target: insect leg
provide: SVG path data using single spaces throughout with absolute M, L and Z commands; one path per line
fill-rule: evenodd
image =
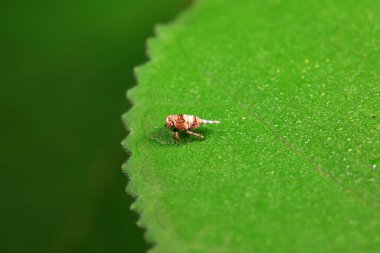
M 173 140 L 174 138 L 175 144 L 179 144 L 180 141 L 179 140 L 178 130 L 177 129 L 173 129 L 172 136 Z
M 204 138 L 204 136 L 200 134 L 192 132 L 187 130 L 186 133 L 188 133 L 188 134 L 197 136 L 201 138 Z

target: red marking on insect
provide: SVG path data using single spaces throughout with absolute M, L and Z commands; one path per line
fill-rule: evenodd
M 184 130 L 188 134 L 197 136 L 201 138 L 204 138 L 204 136 L 200 134 L 189 131 L 190 129 L 194 129 L 199 127 L 204 124 L 219 124 L 220 122 L 221 121 L 216 121 L 201 119 L 197 117 L 192 115 L 183 114 L 179 114 L 177 115 L 171 115 L 167 116 L 166 121 L 166 127 L 169 128 L 173 128 L 172 136 L 175 142 L 179 144 L 179 137 L 178 133 L 180 130 Z

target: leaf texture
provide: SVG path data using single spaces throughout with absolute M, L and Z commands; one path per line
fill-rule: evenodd
M 157 36 L 147 43 L 151 61 L 135 70 L 139 85 L 127 93 L 135 106 L 122 117 L 131 132 L 123 144 L 133 154 L 124 167 L 131 181 L 127 190 L 138 198 L 133 207 L 141 214 L 140 225 L 147 228 L 147 239 L 155 244 L 152 252 L 380 252 L 380 184 L 379 180 L 380 148 L 380 76 L 379 71 L 380 5 L 379 1 L 281 1 L 210 0 L 200 1 L 172 24 L 157 27 Z M 167 114 L 194 114 L 202 118 L 221 121 L 220 125 L 209 125 L 193 130 L 206 136 L 204 140 L 194 136 L 180 135 L 181 145 L 174 145 L 170 132 L 164 125 Z

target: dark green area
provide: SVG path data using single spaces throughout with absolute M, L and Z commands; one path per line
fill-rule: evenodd
M 123 144 L 133 153 L 125 168 L 131 179 L 128 190 L 140 197 L 134 206 L 142 215 L 141 224 L 147 227 L 149 239 L 157 244 L 153 252 L 217 253 L 222 252 L 345 252 L 380 252 L 380 163 L 380 53 L 380 1 L 334 0 L 309 1 L 287 0 L 250 1 L 242 0 L 229 1 L 210 0 L 200 1 L 173 24 L 159 27 L 157 38 L 150 41 L 148 48 L 153 61 L 137 69 L 139 85 L 128 93 L 135 105 L 124 117 L 132 132 Z M 166 115 L 183 113 L 196 115 L 202 118 L 221 121 L 220 125 L 208 125 L 193 131 L 205 134 L 205 139 L 181 136 L 181 144 L 175 146 L 168 129 L 163 127 Z
M 119 116 L 129 108 L 124 92 L 135 83 L 132 71 L 133 67 L 146 61 L 145 48 L 145 39 L 153 34 L 153 26 L 158 22 L 168 22 L 186 5 L 183 0 L 144 1 L 81 1 L 74 1 L 2 1 L 0 8 L 1 29 L 0 52 L 0 115 L 1 143 L 0 156 L 1 180 L 0 184 L 1 200 L 0 217 L 1 221 L 0 252 L 145 252 L 148 247 L 143 238 L 143 230 L 136 227 L 137 215 L 129 209 L 133 199 L 124 192 L 127 180 L 119 168 L 127 158 L 119 143 L 126 135 Z

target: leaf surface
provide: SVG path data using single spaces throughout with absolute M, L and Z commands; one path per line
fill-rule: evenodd
M 379 188 L 380 144 L 379 124 L 380 78 L 379 69 L 380 5 L 378 1 L 243 1 L 226 1 L 211 0 L 199 2 L 173 24 L 157 28 L 157 37 L 148 42 L 150 62 L 137 69 L 138 86 L 128 93 L 135 106 L 123 118 L 130 130 L 130 135 L 124 142 L 125 147 L 133 153 L 124 168 L 131 180 L 128 190 L 139 198 L 133 207 L 141 214 L 140 225 L 147 227 L 147 239 L 155 243 L 154 252 L 376 252 L 380 250 Z M 193 130 L 204 135 L 206 139 L 180 134 L 181 145 L 174 145 L 170 132 L 164 125 L 167 114 L 194 114 L 202 118 L 221 121 L 220 125 L 209 125 Z

